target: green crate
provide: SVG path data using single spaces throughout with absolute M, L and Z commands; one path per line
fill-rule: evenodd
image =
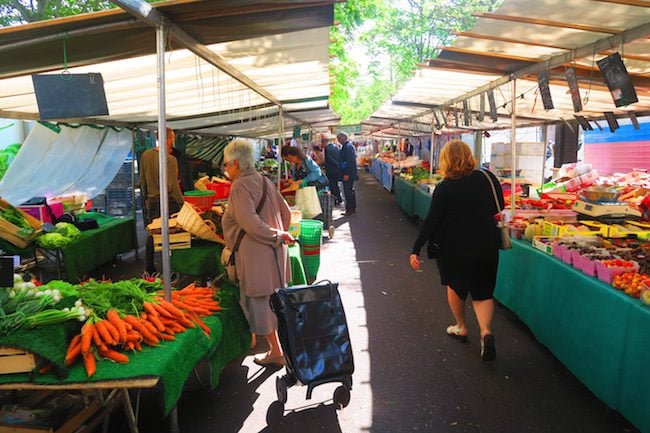
M 303 245 L 315 245 L 321 243 L 322 236 L 323 222 L 318 220 L 302 219 L 300 225 L 300 240 Z
M 320 265 L 320 255 L 315 255 L 313 256 L 304 256 L 303 261 L 306 276 L 311 277 L 315 277 L 318 273 Z
M 215 191 L 211 190 L 191 190 L 183 193 L 184 196 L 197 197 L 213 196 L 215 195 Z

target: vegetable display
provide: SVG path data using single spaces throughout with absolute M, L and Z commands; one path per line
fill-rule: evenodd
M 4 207 L 0 207 L 0 218 L 20 228 L 19 235 L 24 236 L 28 236 L 34 233 L 34 229 L 26 219 L 20 211 L 10 204 L 8 204 Z
M 43 234 L 36 239 L 37 245 L 43 248 L 52 249 L 61 248 L 68 245 L 81 236 L 81 232 L 77 227 L 72 224 L 63 222 L 56 223 L 56 230 L 53 232 Z

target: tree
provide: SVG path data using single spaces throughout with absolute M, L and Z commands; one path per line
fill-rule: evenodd
M 359 1 L 349 0 L 345 5 L 351 4 L 351 8 L 339 7 L 337 18 L 341 23 L 341 31 L 350 38 L 356 36 L 365 47 L 371 58 L 383 60 L 367 66 L 371 82 L 365 82 L 355 75 L 352 82 L 337 68 L 332 69 L 335 83 L 331 106 L 342 116 L 342 123 L 358 123 L 370 115 L 413 74 L 418 64 L 436 56 L 441 46 L 450 45 L 453 41 L 452 30 L 466 30 L 472 27 L 475 21 L 470 13 L 494 10 L 502 0 L 411 0 L 389 3 L 381 1 L 372 9 L 357 7 Z M 359 32 L 364 19 L 374 24 Z M 354 14 L 354 19 L 345 20 L 343 16 L 350 11 Z M 353 69 L 352 59 L 346 59 L 347 68 Z M 342 97 L 336 93 L 343 88 L 347 93 Z

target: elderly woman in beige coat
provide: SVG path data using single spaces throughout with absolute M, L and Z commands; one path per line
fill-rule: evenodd
M 222 220 L 226 245 L 232 249 L 241 230 L 245 232 L 238 249 L 235 253 L 235 259 L 240 290 L 240 303 L 248 319 L 251 331 L 255 335 L 265 335 L 269 345 L 269 351 L 254 361 L 260 365 L 283 365 L 284 359 L 277 335 L 277 319 L 270 308 L 269 300 L 273 290 L 287 283 L 292 278 L 286 243 L 291 243 L 295 239 L 287 232 L 290 222 L 290 208 L 270 180 L 256 172 L 252 146 L 247 140 L 234 140 L 228 144 L 224 150 L 224 168 L 228 177 L 233 181 L 227 208 Z M 267 195 L 259 212 L 255 212 L 262 200 L 264 187 Z

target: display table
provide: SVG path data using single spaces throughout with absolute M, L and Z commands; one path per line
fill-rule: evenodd
M 408 215 L 412 217 L 415 215 L 414 199 L 416 186 L 399 176 L 395 176 L 393 185 L 395 198 L 399 207 Z
M 223 245 L 217 243 L 201 240 L 192 240 L 192 247 L 188 249 L 181 249 L 171 250 L 171 255 L 170 264 L 172 272 L 194 276 L 202 276 L 209 275 L 216 276 L 222 274 L 225 270 L 224 266 L 220 263 L 220 258 Z M 298 244 L 289 246 L 289 254 L 291 263 L 292 279 L 289 285 L 295 285 L 306 284 L 306 279 L 304 267 L 302 262 L 300 248 Z
M 185 382 L 196 365 L 203 360 L 207 360 L 210 367 L 210 385 L 214 388 L 218 383 L 219 375 L 227 363 L 248 351 L 250 344 L 250 335 L 247 322 L 238 304 L 239 292 L 234 286 L 223 285 L 219 291 L 223 310 L 203 320 L 212 329 L 211 337 L 206 336 L 198 327 L 189 329 L 185 332 L 177 334 L 174 341 L 161 342 L 157 348 L 144 346 L 143 351 L 131 354 L 129 364 L 119 364 L 106 360 L 98 361 L 96 375 L 88 379 L 81 361 L 74 364 L 65 379 L 57 378 L 54 374 L 40 375 L 14 374 L 0 375 L 0 389 L 47 389 L 51 390 L 72 389 L 80 390 L 93 389 L 146 388 L 160 384 L 163 411 L 166 415 L 173 409 L 182 392 Z M 0 346 L 7 345 L 23 348 L 38 353 L 43 351 L 42 343 L 37 347 L 30 347 L 30 338 L 23 338 L 23 343 L 19 345 L 15 342 L 16 335 L 0 338 Z M 66 341 L 50 341 L 54 350 L 60 349 L 62 360 L 65 355 Z M 31 331 L 20 331 L 28 337 Z
M 371 172 L 376 179 L 381 183 L 381 185 L 389 191 L 392 191 L 393 183 L 393 169 L 392 164 L 389 163 L 377 158 L 373 158 L 371 161 Z
M 415 188 L 414 195 L 414 213 L 420 220 L 424 221 L 428 215 L 431 203 L 432 198 L 427 192 L 427 191 L 421 188 Z
M 513 240 L 513 249 L 506 251 L 501 251 L 495 298 L 518 316 L 528 326 L 540 343 L 544 345 L 598 397 L 611 408 L 618 411 L 644 433 L 650 433 L 650 375 L 644 373 L 650 365 L 650 308 L 606 284 L 532 247 L 526 242 Z
M 60 278 L 76 284 L 90 272 L 100 266 L 111 262 L 117 255 L 137 248 L 137 242 L 135 236 L 135 223 L 133 218 L 122 218 L 112 217 L 98 213 L 92 212 L 80 216 L 80 219 L 96 219 L 100 228 L 83 231 L 78 239 L 67 246 L 57 249 L 50 249 L 36 248 L 42 253 L 56 263 Z

